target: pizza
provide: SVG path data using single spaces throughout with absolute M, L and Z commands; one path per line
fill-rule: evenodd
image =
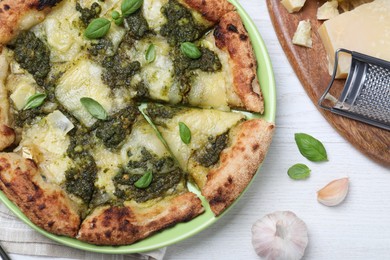
M 0 7 L 0 189 L 35 224 L 53 234 L 75 238 L 95 245 L 128 245 L 178 223 L 190 221 L 204 212 L 205 208 L 199 196 L 203 196 L 217 217 L 234 202 L 249 184 L 264 158 L 272 139 L 274 124 L 261 119 L 260 115 L 264 112 L 264 101 L 257 74 L 257 64 L 248 34 L 234 6 L 225 0 L 47 0 L 2 0 Z M 199 195 L 188 190 L 189 182 L 199 188 Z

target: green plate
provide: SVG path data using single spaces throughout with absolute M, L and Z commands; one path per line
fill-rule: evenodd
M 138 242 L 131 245 L 123 246 L 98 246 L 85 243 L 72 238 L 54 235 L 43 230 L 35 225 L 20 211 L 18 207 L 8 200 L 4 193 L 0 192 L 0 199 L 14 214 L 31 227 L 43 235 L 61 244 L 83 250 L 101 253 L 116 254 L 120 254 L 139 253 L 153 250 L 176 243 L 192 236 L 205 229 L 222 217 L 215 217 L 211 211 L 207 202 L 200 196 L 206 210 L 205 213 L 186 223 L 180 223 L 171 228 L 166 229 Z M 265 45 L 257 29 L 252 20 L 236 0 L 230 0 L 236 7 L 249 33 L 254 49 L 258 63 L 258 74 L 261 87 L 265 102 L 265 113 L 261 117 L 270 122 L 275 122 L 276 104 L 275 82 L 271 64 Z M 190 190 L 198 194 L 200 193 L 194 186 L 189 186 Z M 234 204 L 240 199 L 238 198 Z M 226 210 L 223 215 L 229 210 Z

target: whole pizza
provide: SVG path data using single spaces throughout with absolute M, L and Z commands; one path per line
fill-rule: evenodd
M 271 141 L 274 125 L 255 116 L 264 113 L 263 97 L 257 76 L 257 64 L 248 34 L 234 6 L 225 0 L 2 0 L 0 4 L 0 152 L 0 188 L 34 224 L 54 234 L 71 237 L 96 245 L 127 245 L 180 222 L 189 221 L 204 212 L 204 206 L 198 196 L 188 190 L 187 183 L 194 183 L 208 202 L 216 217 L 233 203 L 250 182 L 264 158 Z

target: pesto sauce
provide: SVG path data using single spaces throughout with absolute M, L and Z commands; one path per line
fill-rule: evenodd
M 93 157 L 89 151 L 93 145 L 87 129 L 79 126 L 78 126 L 72 130 L 69 135 L 70 137 L 70 144 L 67 150 L 67 154 L 73 161 L 75 166 L 69 169 L 65 173 L 66 180 L 65 183 L 65 187 L 67 191 L 82 199 L 84 203 L 88 205 L 91 199 L 95 189 L 94 184 L 97 174 L 98 169 L 95 161 Z
M 114 183 L 116 189 L 114 195 L 123 200 L 128 200 L 133 199 L 139 202 L 143 202 L 163 196 L 170 189 L 174 188 L 183 180 L 184 174 L 180 168 L 176 166 L 172 157 L 166 157 L 160 158 L 143 148 L 141 152 L 142 158 L 138 161 L 129 161 L 128 165 L 121 170 L 113 179 Z M 139 180 L 143 175 L 131 173 L 135 170 L 141 170 L 145 171 L 152 171 L 153 175 L 153 179 L 150 185 L 146 188 L 142 189 L 135 187 L 135 182 Z
M 193 72 L 194 70 L 199 69 L 206 72 L 216 72 L 222 70 L 222 65 L 218 56 L 215 52 L 201 46 L 200 50 L 202 54 L 199 59 L 192 59 L 186 56 L 178 49 L 174 51 L 174 69 L 176 78 L 180 81 L 180 92 L 184 95 L 190 91 L 192 78 L 195 74 Z
M 142 8 L 139 9 L 139 10 L 125 18 L 127 25 L 128 32 L 126 33 L 130 36 L 138 40 L 142 39 L 146 35 L 151 32 L 148 24 L 147 21 L 143 15 Z
M 206 32 L 207 28 L 204 26 L 197 23 L 189 10 L 175 0 L 169 0 L 169 2 L 162 7 L 162 11 L 168 22 L 161 27 L 160 34 L 168 39 L 168 43 L 171 45 L 175 45 L 179 44 L 183 42 L 192 42 L 200 38 Z
M 122 57 L 118 53 L 112 56 L 105 57 L 102 63 L 103 68 L 105 69 L 102 75 L 103 82 L 105 83 L 113 89 L 117 88 L 122 87 L 130 86 L 131 79 L 136 73 L 140 71 L 141 67 L 140 63 L 137 61 L 129 61 L 126 57 Z
M 195 153 L 195 160 L 203 166 L 208 167 L 209 167 L 217 163 L 219 159 L 220 154 L 225 147 L 227 146 L 228 138 L 228 134 L 226 133 L 213 138 L 214 137 L 209 137 L 208 139 L 208 143 L 203 149 L 199 150 Z
M 173 108 L 169 106 L 164 105 L 160 105 L 152 103 L 149 103 L 146 109 L 145 110 L 146 114 L 152 119 L 152 121 L 158 125 L 162 125 L 166 124 L 164 119 L 170 119 L 174 117 L 179 111 L 183 111 L 185 109 L 177 107 Z
M 20 33 L 15 42 L 13 46 L 10 47 L 14 49 L 14 54 L 15 60 L 19 63 L 22 68 L 27 70 L 33 76 L 36 81 L 38 85 L 43 85 L 45 79 L 50 71 L 50 51 L 46 44 L 38 38 L 36 36 L 33 32 L 28 31 Z
M 113 149 L 118 147 L 126 137 L 130 132 L 131 134 L 132 126 L 136 119 L 139 114 L 139 110 L 134 106 L 129 106 L 110 116 L 106 121 L 99 121 L 92 126 L 92 129 L 96 130 L 96 137 L 101 140 L 106 147 Z
M 100 12 L 101 14 L 101 9 L 100 5 L 96 2 L 94 2 L 91 6 L 90 8 L 82 8 L 80 4 L 78 3 L 76 3 L 76 10 L 81 13 L 80 20 L 85 27 L 87 27 L 92 20 L 99 17 Z

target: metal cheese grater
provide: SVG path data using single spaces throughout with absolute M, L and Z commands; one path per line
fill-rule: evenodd
M 325 92 L 321 97 L 319 101 L 319 106 L 334 113 L 373 125 L 390 131 L 390 62 L 379 59 L 366 55 L 344 49 L 340 49 L 336 51 L 333 75 L 330 83 Z M 350 54 L 352 58 L 351 66 L 349 74 L 339 99 L 334 98 L 329 93 L 334 82 L 338 66 L 338 61 L 340 52 L 344 52 Z M 325 99 L 329 100 L 334 104 L 331 106 L 327 106 L 323 104 Z

